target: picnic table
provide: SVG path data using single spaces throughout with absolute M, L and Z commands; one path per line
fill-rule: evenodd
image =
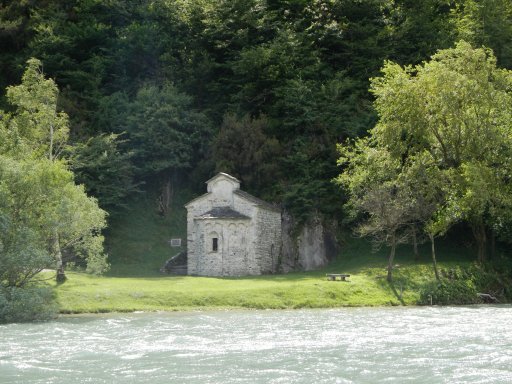
M 326 274 L 328 280 L 333 281 L 337 281 L 335 280 L 341 281 L 349 281 L 345 279 L 351 276 L 349 275 L 351 274 Z M 339 277 L 339 280 L 338 279 Z

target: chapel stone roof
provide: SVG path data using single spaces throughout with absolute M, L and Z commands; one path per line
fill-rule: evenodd
M 238 190 L 238 185 L 234 191 L 233 189 L 233 194 L 237 195 L 250 202 L 256 205 L 265 209 L 270 210 L 277 212 L 280 212 L 281 210 L 278 206 L 271 204 L 248 193 L 239 189 Z M 226 173 L 220 172 L 206 182 L 208 184 L 220 177 L 228 179 L 238 184 L 241 182 L 238 179 Z M 188 202 L 185 206 L 187 208 L 195 202 L 213 194 L 211 193 L 210 189 L 207 193 L 200 196 Z M 210 214 L 221 214 L 219 213 L 211 213 L 217 209 L 221 209 L 223 210 L 229 207 L 220 207 L 222 208 L 215 208 L 199 217 L 202 218 L 212 218 L 210 217 L 202 217 Z M 229 213 L 225 212 L 222 214 L 226 215 Z M 232 211 L 238 213 L 230 208 L 228 208 Z M 226 218 L 229 216 L 221 216 Z
M 241 181 L 236 178 L 235 177 L 223 172 L 219 172 L 214 176 L 212 178 L 205 182 L 207 184 L 220 177 L 223 177 L 231 180 L 237 183 L 241 183 L 239 182 Z
M 216 207 L 205 213 L 195 218 L 202 219 L 250 219 L 250 218 L 231 208 L 226 206 L 227 207 Z
M 280 208 L 267 202 L 252 195 L 244 191 L 240 190 L 236 190 L 235 192 L 234 190 L 234 194 L 238 195 L 258 205 L 267 209 L 276 211 L 280 211 Z

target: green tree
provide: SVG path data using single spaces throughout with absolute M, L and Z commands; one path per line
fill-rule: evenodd
M 499 65 L 512 70 L 512 49 L 509 42 L 512 38 L 512 3 L 507 0 L 456 0 L 455 7 L 452 11 L 451 20 L 454 27 L 454 34 L 458 39 L 462 39 L 471 43 L 475 46 L 479 46 L 483 45 L 492 49 L 497 58 Z
M 0 282 L 3 287 L 22 287 L 29 283 L 43 268 L 48 267 L 52 264 L 52 259 L 45 243 L 44 238 L 38 229 L 39 222 L 38 217 L 40 213 L 34 210 L 40 208 L 45 197 L 41 195 L 32 193 L 33 188 L 39 188 L 42 181 L 36 174 L 37 166 L 34 161 L 27 161 L 22 164 L 2 155 L 0 161 Z
M 446 179 L 429 152 L 424 151 L 416 154 L 408 158 L 400 173 L 400 178 L 407 182 L 408 188 L 409 196 L 413 203 L 410 214 L 411 224 L 411 239 L 413 242 L 415 256 L 419 257 L 417 249 L 418 237 L 421 241 L 425 234 L 431 244 L 431 254 L 434 272 L 436 279 L 440 280 L 437 264 L 437 260 L 435 248 L 435 238 L 440 235 L 444 234 L 448 228 L 440 224 L 436 219 L 439 212 L 441 212 L 446 199 Z
M 281 150 L 278 142 L 275 138 L 269 137 L 266 133 L 269 127 L 269 123 L 267 117 L 261 117 L 257 119 L 252 119 L 247 115 L 240 119 L 231 113 L 225 116 L 219 132 L 213 143 L 213 157 L 216 164 L 216 170 L 230 173 L 240 178 L 248 189 L 262 194 L 262 189 L 270 185 L 276 174 L 278 167 L 276 162 Z
M 433 268 L 435 276 L 439 280 L 434 240 L 445 228 L 440 226 L 435 220 L 445 201 L 442 171 L 438 169 L 430 154 L 426 151 L 409 156 L 405 161 L 392 155 L 385 146 L 379 145 L 375 137 L 357 139 L 353 144 L 338 146 L 341 155 L 337 163 L 345 168 L 336 181 L 344 186 L 349 192 L 347 206 L 353 218 L 358 224 L 356 231 L 359 235 L 371 237 L 377 248 L 386 245 L 390 247 L 390 254 L 388 260 L 388 281 L 392 281 L 393 262 L 397 246 L 402 243 L 413 242 L 416 257 L 417 243 L 424 233 L 431 242 Z
M 347 204 L 353 217 L 359 222 L 356 231 L 359 235 L 370 237 L 378 249 L 384 244 L 390 247 L 387 271 L 387 281 L 392 282 L 393 278 L 392 271 L 397 245 L 408 241 L 411 234 L 410 228 L 414 223 L 415 202 L 409 179 L 401 177 L 403 170 L 399 160 L 393 157 L 385 148 L 377 146 L 375 142 L 366 138 L 356 140 L 353 145 L 339 145 L 340 157 L 337 163 L 345 169 L 336 180 L 347 189 L 349 198 Z
M 87 269 L 91 272 L 102 272 L 105 268 L 105 258 L 101 249 L 102 238 L 98 232 L 104 227 L 105 213 L 97 208 L 96 201 L 86 196 L 82 187 L 74 184 L 72 174 L 59 162 L 51 162 L 46 159 L 15 160 L 2 155 L 2 171 L 0 175 L 0 183 L 2 190 L 2 200 L 1 211 L 4 230 L 2 234 L 2 261 L 4 265 L 2 282 L 8 286 L 23 287 L 43 268 L 54 266 L 56 262 L 76 262 L 80 263 L 80 259 L 87 261 Z M 58 244 L 53 243 L 57 234 Z M 64 256 L 57 254 L 60 249 Z
M 418 64 L 425 60 L 439 49 L 446 48 L 453 44 L 453 36 L 452 27 L 449 22 L 452 5 L 447 0 L 424 0 L 420 1 L 402 0 L 393 0 L 389 1 L 381 1 L 382 19 L 386 26 L 385 31 L 380 33 L 384 35 L 381 39 L 386 46 L 386 52 L 381 57 L 386 56 L 402 64 Z
M 5 140 L 0 144 L 1 154 L 12 162 L 10 167 L 14 170 L 19 170 L 16 178 L 12 173 L 4 172 L 1 181 L 8 197 L 5 201 L 4 220 L 9 223 L 14 239 L 25 235 L 34 240 L 29 243 L 33 249 L 40 248 L 39 255 L 47 253 L 53 257 L 57 270 L 57 279 L 63 279 L 65 262 L 80 261 L 87 263 L 87 269 L 92 272 L 103 272 L 107 267 L 106 256 L 103 252 L 101 231 L 105 226 L 106 213 L 98 208 L 96 200 L 86 195 L 83 186 L 75 185 L 74 176 L 63 159 L 59 158 L 66 143 L 68 131 L 66 114 L 57 112 L 57 88 L 52 80 L 45 79 L 38 60 L 30 59 L 20 85 L 11 87 L 7 91 L 8 99 L 16 109 L 12 115 L 3 114 L 0 136 Z
M 437 232 L 444 232 L 456 222 L 465 221 L 471 225 L 478 245 L 478 257 L 481 262 L 485 260 L 486 230 L 494 227 L 501 217 L 509 217 L 512 206 L 505 192 L 511 188 L 507 175 L 512 169 L 509 155 L 512 144 L 510 128 L 512 124 L 512 95 L 510 86 L 512 82 L 512 72 L 497 68 L 495 58 L 490 50 L 482 48 L 474 49 L 468 43 L 460 42 L 455 48 L 439 51 L 430 61 L 415 67 L 402 67 L 389 61 L 383 68 L 383 76 L 372 80 L 372 91 L 376 97 L 375 107 L 379 115 L 379 122 L 371 133 L 379 146 L 388 148 L 393 156 L 403 161 L 412 155 L 425 151 L 429 152 L 447 182 L 446 201 L 442 210 L 437 212 L 435 217 Z
M 139 184 L 134 180 L 135 168 L 132 162 L 133 153 L 122 148 L 128 146 L 127 140 L 123 139 L 123 135 L 113 133 L 108 135 L 104 134 L 90 138 L 84 143 L 75 143 L 70 149 L 69 159 L 70 167 L 74 174 L 77 182 L 84 185 L 87 193 L 97 198 L 101 207 L 108 211 L 111 215 L 127 208 L 127 197 L 139 191 Z
M 54 81 L 50 79 L 45 79 L 41 67 L 41 62 L 35 58 L 27 61 L 27 68 L 24 74 L 20 85 L 8 87 L 7 92 L 8 101 L 16 108 L 16 112 L 10 121 L 9 128 L 15 140 L 8 144 L 15 144 L 16 148 L 10 148 L 12 154 L 17 153 L 22 156 L 28 153 L 34 157 L 47 157 L 50 161 L 59 158 L 67 142 L 69 133 L 68 118 L 65 113 L 56 111 L 58 90 Z
M 204 114 L 195 110 L 191 105 L 191 98 L 171 85 L 158 86 L 148 85 L 139 89 L 136 97 L 130 105 L 131 111 L 127 119 L 127 132 L 133 152 L 134 159 L 138 172 L 146 177 L 150 176 L 167 175 L 180 170 L 190 169 L 206 150 L 211 137 L 211 131 L 210 122 Z

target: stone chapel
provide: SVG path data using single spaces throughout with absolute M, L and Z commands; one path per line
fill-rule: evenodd
M 257 275 L 276 272 L 281 246 L 281 212 L 279 208 L 240 190 L 240 181 L 234 177 L 225 173 L 220 173 L 206 182 L 207 186 L 207 193 L 191 201 L 185 205 L 187 212 L 187 267 L 189 275 L 212 276 L 230 276 Z

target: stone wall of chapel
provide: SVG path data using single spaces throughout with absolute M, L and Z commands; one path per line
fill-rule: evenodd
M 261 273 L 272 273 L 276 272 L 279 257 L 281 248 L 281 213 L 276 211 L 259 208 L 255 220 L 255 231 L 257 234 L 257 239 L 255 243 L 255 250 L 257 262 Z
M 193 275 L 198 275 L 198 259 L 201 247 L 200 245 L 204 240 L 200 239 L 201 228 L 198 228 L 199 224 L 193 219 L 210 210 L 211 202 L 208 195 L 195 201 L 187 206 L 187 262 L 188 274 Z
M 256 215 L 258 208 L 255 204 L 242 197 L 238 195 L 233 195 L 233 209 L 239 212 L 244 215 L 252 218 Z
M 188 259 L 188 266 L 191 270 L 190 274 L 205 276 L 236 276 L 260 274 L 254 260 L 254 249 L 249 247 L 248 238 L 249 220 L 231 219 L 207 219 L 205 220 L 195 220 L 195 234 L 193 238 L 195 250 L 194 257 Z M 213 250 L 213 238 L 217 238 L 218 250 Z
M 223 274 L 227 276 L 237 276 L 258 274 L 254 260 L 254 249 L 249 246 L 248 232 L 250 220 L 234 220 L 232 221 L 226 221 L 224 228 L 224 236 L 226 243 L 226 247 L 224 250 Z
M 264 273 L 275 272 L 281 248 L 281 213 L 261 207 L 246 199 L 233 193 L 238 187 L 229 180 L 219 178 L 208 185 L 208 194 L 187 205 L 187 237 L 188 259 L 188 273 L 192 275 L 217 276 L 227 276 L 258 275 Z M 204 214 L 213 208 L 227 206 L 252 219 L 193 219 Z M 218 240 L 218 251 L 213 251 L 212 246 L 212 240 L 215 236 Z
M 246 242 L 247 246 L 250 251 L 250 260 L 248 274 L 253 275 L 257 275 L 261 274 L 261 270 L 257 248 L 258 248 L 258 231 L 255 218 L 257 216 L 258 208 L 255 204 L 240 196 L 234 194 L 233 199 L 234 204 L 233 209 L 250 218 L 251 220 L 247 229 Z
M 222 224 L 211 220 L 196 220 L 196 251 L 196 275 L 223 276 L 223 249 L 226 247 Z M 218 248 L 215 252 L 212 247 L 212 239 L 217 237 L 217 244 Z

